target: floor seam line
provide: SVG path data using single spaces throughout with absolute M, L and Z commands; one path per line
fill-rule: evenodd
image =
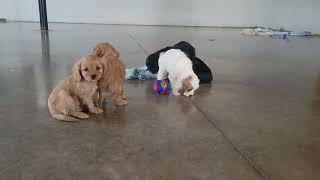
M 24 160 L 22 159 L 24 158 L 20 159 L 14 162 L 8 166 L 0 170 L 0 175 L 4 174 L 5 172 L 16 165 L 22 163 L 20 162 Z
M 246 159 L 249 163 L 258 173 L 259 174 L 260 174 L 264 179 L 269 180 L 271 179 L 269 178 L 264 174 L 262 170 L 257 167 L 255 163 L 251 160 L 242 152 L 240 150 L 236 145 L 232 143 L 223 132 L 214 122 L 210 121 L 206 114 L 190 99 L 188 99 L 198 110 L 209 123 L 212 126 L 218 130 L 221 134 L 233 147 L 234 148 Z
M 137 40 L 131 33 L 128 33 L 129 37 L 133 40 L 134 40 L 137 45 L 142 49 L 147 56 L 150 55 L 148 53 L 144 48 Z

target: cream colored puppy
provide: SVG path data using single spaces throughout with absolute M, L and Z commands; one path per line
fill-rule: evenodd
M 166 78 L 169 73 L 168 78 L 169 78 L 172 89 L 172 93 L 177 96 L 178 95 L 192 96 L 194 93 L 199 87 L 199 80 L 197 76 L 194 72 L 192 66 L 192 61 L 187 57 L 185 53 L 178 49 L 171 49 L 163 53 L 161 53 L 158 61 L 159 65 L 159 70 L 157 76 L 157 80 L 162 80 Z
M 89 118 L 89 115 L 81 111 L 81 105 L 87 105 L 90 112 L 95 114 L 102 113 L 102 109 L 95 106 L 93 102 L 94 95 L 98 88 L 98 82 L 101 78 L 104 71 L 103 65 L 97 56 L 93 55 L 88 56 L 83 58 L 73 66 L 73 73 L 64 80 L 55 88 L 53 90 L 48 99 L 48 104 L 49 110 L 53 118 L 64 121 L 77 121 L 80 119 L 84 119 Z

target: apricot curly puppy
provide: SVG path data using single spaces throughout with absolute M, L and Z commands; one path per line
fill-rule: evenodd
M 120 57 L 120 55 L 118 51 L 109 43 L 99 43 L 94 49 L 93 54 L 99 57 L 102 63 L 104 63 L 105 70 L 101 79 L 99 82 L 99 107 L 101 107 L 103 103 L 103 102 L 107 97 L 108 95 L 112 95 L 113 100 L 116 105 L 121 106 L 127 105 L 128 103 L 124 94 L 125 67 Z
M 93 54 L 101 58 L 102 57 L 107 58 L 111 56 L 111 57 L 115 57 L 119 58 L 120 57 L 120 53 L 109 43 L 107 42 L 101 42 L 103 43 L 98 43 L 94 49 L 93 52 Z
M 98 88 L 98 82 L 101 78 L 104 71 L 104 66 L 100 59 L 94 55 L 90 55 L 83 58 L 73 66 L 73 73 L 64 80 L 55 88 L 53 90 L 48 99 L 48 104 L 49 110 L 53 118 L 64 121 L 77 121 L 80 119 L 84 119 L 89 118 L 89 115 L 81 111 L 81 105 L 87 105 L 90 112 L 95 114 L 102 113 L 102 109 L 95 107 L 93 101 L 93 97 L 96 92 Z

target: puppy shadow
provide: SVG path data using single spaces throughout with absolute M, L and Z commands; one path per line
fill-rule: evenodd
M 194 96 L 193 96 L 190 98 L 195 97 L 201 95 L 206 95 L 213 94 L 214 92 L 213 83 L 209 83 L 207 84 L 200 84 L 199 89 L 196 90 Z
M 91 112 L 89 120 L 92 121 L 93 121 L 98 124 L 121 124 L 125 125 L 127 121 L 126 110 L 126 106 L 117 106 L 111 101 L 113 100 L 108 99 L 108 101 L 104 102 L 103 107 L 102 105 L 103 113 L 99 114 L 92 114 Z
M 214 94 L 214 91 L 212 83 L 207 83 L 209 84 L 200 84 L 200 85 L 199 89 L 196 90 L 193 96 L 185 97 L 187 96 L 178 96 L 184 98 L 182 103 L 181 104 L 180 108 L 180 112 L 186 115 L 191 114 L 198 112 L 198 109 L 196 105 L 196 101 L 202 98 L 204 98 Z

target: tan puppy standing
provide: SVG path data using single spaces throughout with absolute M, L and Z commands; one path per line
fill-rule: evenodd
M 127 102 L 125 95 L 124 97 L 124 90 L 125 70 L 125 66 L 120 58 L 120 54 L 119 53 L 111 44 L 107 43 L 99 43 L 95 48 L 93 52 L 93 55 L 95 55 L 99 57 L 101 61 L 105 66 L 105 70 L 103 75 L 100 81 L 99 82 L 99 106 L 101 107 L 103 103 L 103 101 L 108 97 L 106 96 L 111 95 L 113 100 L 116 105 L 121 106 L 128 104 L 128 100 Z
M 80 119 L 84 119 L 89 117 L 89 115 L 81 111 L 81 105 L 87 105 L 90 112 L 95 114 L 102 113 L 102 109 L 94 106 L 93 99 L 93 95 L 97 92 L 98 86 L 98 82 L 101 78 L 103 74 L 104 70 L 104 66 L 100 59 L 94 55 L 90 55 L 83 58 L 73 66 L 73 73 L 64 80 L 55 88 L 53 90 L 48 99 L 48 104 L 49 110 L 53 118 L 64 121 L 77 121 Z

